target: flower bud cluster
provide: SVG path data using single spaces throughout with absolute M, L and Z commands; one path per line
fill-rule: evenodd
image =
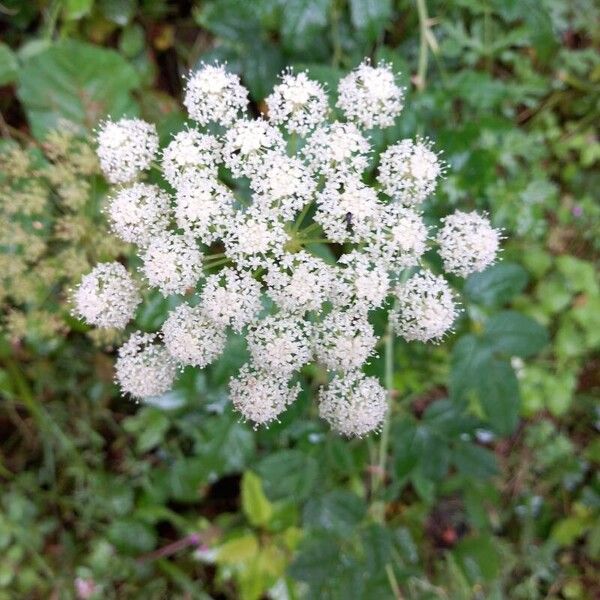
M 178 366 L 206 367 L 225 351 L 229 330 L 245 336 L 249 360 L 230 381 L 230 400 L 243 417 L 257 424 L 269 424 L 293 402 L 300 391 L 299 372 L 313 361 L 329 372 L 330 383 L 319 392 L 319 413 L 338 433 L 359 437 L 379 428 L 388 409 L 385 390 L 376 378 L 366 376 L 361 369 L 375 355 L 378 338 L 370 321 L 370 311 L 387 306 L 393 331 L 407 340 L 438 341 L 450 330 L 458 312 L 456 297 L 445 278 L 425 268 L 425 253 L 436 248 L 447 271 L 464 277 L 493 263 L 501 237 L 485 216 L 458 212 L 442 221 L 437 237 L 423 217 L 424 205 L 446 168 L 427 139 L 403 139 L 389 146 L 377 160 L 370 142 L 369 129 L 392 126 L 404 106 L 404 93 L 389 65 L 365 62 L 340 81 L 335 103 L 330 103 L 325 87 L 304 72 L 285 71 L 266 102 L 267 114 L 252 119 L 247 112 L 248 95 L 239 78 L 221 65 L 204 65 L 188 79 L 184 103 L 194 124 L 178 134 L 159 152 L 154 127 L 134 119 L 105 123 L 98 136 L 100 162 L 110 180 L 119 184 L 106 209 L 116 235 L 137 245 L 141 261 L 138 276 L 165 296 L 177 296 L 159 334 L 134 333 L 118 354 L 117 379 L 124 391 L 139 399 L 162 393 L 173 385 Z M 80 315 L 92 324 L 125 327 L 139 302 L 137 286 L 120 265 L 100 266 L 85 278 L 74 296 Z M 159 165 L 165 185 L 144 182 L 143 170 Z M 336 105 L 342 118 L 335 120 L 330 106 Z

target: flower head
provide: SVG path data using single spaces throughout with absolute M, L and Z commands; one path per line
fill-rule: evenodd
M 288 156 L 277 151 L 266 153 L 264 160 L 257 168 L 250 182 L 251 189 L 255 192 L 253 196 L 253 205 L 264 214 L 272 214 L 274 218 L 292 220 L 294 216 L 314 195 L 317 185 L 308 168 L 297 158 Z
M 240 332 L 243 327 L 255 321 L 262 308 L 261 299 L 261 285 L 246 271 L 227 267 L 215 274 L 208 276 L 202 291 L 200 300 L 203 313 L 210 321 L 222 327 L 230 326 L 235 332 Z
M 330 125 L 321 126 L 309 137 L 306 144 L 302 149 L 308 164 L 316 173 L 321 174 L 333 181 L 345 178 L 349 175 L 360 175 L 366 168 L 368 164 L 368 155 L 371 149 L 368 141 L 353 123 L 345 123 L 335 122 Z
M 171 388 L 177 372 L 177 363 L 158 339 L 158 335 L 139 332 L 134 332 L 127 341 L 119 350 L 115 367 L 116 371 L 116 379 L 124 393 L 130 394 L 133 398 L 142 399 L 162 394 Z
M 438 251 L 443 261 L 444 269 L 448 272 L 464 277 L 472 273 L 482 271 L 495 261 L 501 239 L 500 231 L 492 227 L 488 218 L 475 212 L 467 213 L 457 210 L 455 213 L 443 219 L 443 226 L 436 237 L 439 247 Z
M 387 266 L 389 270 L 395 272 L 408 267 L 416 266 L 427 248 L 428 230 L 421 216 L 412 209 L 403 207 L 394 203 L 385 206 L 381 212 L 376 231 L 371 238 L 371 243 L 366 250 L 374 259 Z
M 103 171 L 110 183 L 124 183 L 132 181 L 143 171 L 149 168 L 157 152 L 159 141 L 155 126 L 139 119 L 123 119 L 116 121 L 106 120 L 101 126 L 97 136 L 98 145 L 97 154 Z
M 290 71 L 286 71 L 281 78 L 281 83 L 274 88 L 273 93 L 266 98 L 266 103 L 268 107 L 268 117 L 275 125 L 283 125 L 289 133 L 295 133 L 305 137 L 315 127 L 324 121 L 328 108 L 327 96 L 321 84 L 308 78 L 305 71 L 295 75 Z
M 184 104 L 191 118 L 203 125 L 213 122 L 226 126 L 230 125 L 237 117 L 241 111 L 246 109 L 248 102 L 248 92 L 241 84 L 238 76 L 229 72 L 221 65 L 205 65 L 189 78 L 186 89 Z
M 445 279 L 428 271 L 424 271 L 412 276 L 407 282 L 398 285 L 395 290 L 395 307 L 388 317 L 396 333 L 408 341 L 417 340 L 425 342 L 430 341 L 439 341 L 451 328 L 458 314 L 452 291 Z
M 263 267 L 268 259 L 281 255 L 285 244 L 288 238 L 282 222 L 270 220 L 268 215 L 263 215 L 257 211 L 236 214 L 224 236 L 225 254 L 243 268 L 253 269 Z
M 224 235 L 228 228 L 229 224 L 234 217 L 234 206 L 235 199 L 230 189 L 218 180 L 214 175 L 197 171 L 188 173 L 180 178 L 175 196 L 175 216 L 177 224 L 189 237 L 197 238 L 203 243 L 209 245 Z
M 136 183 L 129 187 L 122 188 L 111 200 L 107 210 L 114 232 L 124 241 L 134 243 L 141 247 L 147 246 L 154 237 L 165 232 L 170 220 L 170 197 L 156 185 L 141 183 Z
M 245 176 L 250 177 L 254 176 L 265 160 L 265 154 L 273 150 L 283 154 L 285 147 L 285 142 L 280 132 L 265 120 L 261 119 L 250 120 L 246 119 L 240 119 L 229 128 L 224 137 L 223 156 L 224 162 L 235 177 Z
M 311 354 L 310 342 L 307 322 L 292 317 L 277 315 L 272 315 L 266 317 L 250 329 L 247 336 L 248 348 L 255 364 L 259 365 L 262 370 L 285 377 L 291 376 L 293 372 L 310 362 Z
M 395 77 L 390 65 L 381 62 L 377 67 L 372 67 L 368 61 L 363 61 L 356 69 L 340 80 L 338 88 L 338 98 L 337 105 L 344 113 L 348 119 L 368 129 L 376 127 L 390 127 L 403 108 L 404 90 L 396 84 Z
M 286 254 L 277 261 L 270 261 L 265 276 L 265 281 L 268 294 L 282 311 L 293 313 L 304 313 L 308 311 L 320 311 L 324 302 L 330 299 L 337 276 L 337 269 L 326 263 L 321 259 L 304 251 L 292 254 Z
M 290 387 L 288 380 L 280 375 L 267 373 L 260 371 L 249 365 L 244 365 L 240 370 L 237 377 L 231 379 L 229 385 L 229 395 L 233 405 L 242 415 L 246 419 L 258 425 L 267 425 L 278 417 L 296 398 L 299 392 L 300 386 L 296 384 Z
M 206 318 L 199 306 L 192 307 L 188 304 L 181 304 L 173 311 L 169 315 L 162 328 L 162 334 L 165 345 L 171 356 L 184 365 L 191 365 L 203 367 L 211 363 L 223 352 L 226 342 L 226 337 L 224 327 L 218 326 Z
M 433 151 L 429 142 L 419 138 L 415 140 L 404 139 L 388 148 L 381 156 L 380 160 L 378 180 L 384 192 L 402 205 L 413 206 L 421 203 L 434 191 L 438 177 L 444 173 L 444 165 Z
M 360 369 L 374 350 L 377 339 L 372 326 L 363 312 L 355 312 L 334 310 L 326 316 L 317 328 L 317 339 L 315 345 L 317 359 L 330 370 L 345 371 Z
M 376 228 L 381 218 L 382 207 L 374 189 L 362 183 L 358 177 L 349 177 L 340 183 L 329 183 L 317 197 L 317 204 L 318 208 L 314 218 L 319 223 L 330 240 L 337 243 L 366 241 L 370 235 Z
M 117 262 L 110 263 L 100 263 L 88 274 L 83 277 L 74 294 L 74 301 L 77 314 L 83 318 L 89 324 L 104 328 L 112 328 L 123 329 L 133 317 L 136 309 L 141 301 L 138 287 L 123 265 Z
M 384 389 L 375 377 L 368 377 L 358 371 L 352 371 L 341 375 L 335 376 L 328 386 L 319 393 L 319 415 L 327 421 L 334 430 L 347 437 L 354 436 L 361 437 L 380 428 L 387 411 L 386 393 Z
M 188 129 L 177 133 L 169 144 L 162 152 L 162 171 L 165 178 L 173 187 L 177 187 L 180 182 L 188 173 L 199 172 L 209 176 L 216 176 L 219 163 L 221 162 L 221 145 L 215 136 L 204 134 L 192 129 Z
M 171 294 L 182 294 L 187 290 L 195 286 L 202 274 L 202 255 L 195 244 L 183 236 L 170 233 L 154 238 L 142 255 L 143 264 L 142 269 L 151 286 L 157 287 L 163 295 L 167 296 Z

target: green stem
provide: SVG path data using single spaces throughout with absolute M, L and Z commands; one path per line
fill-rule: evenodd
M 210 261 L 216 259 L 220 259 L 226 256 L 226 254 L 224 253 L 215 253 L 217 254 L 212 254 L 207 256 L 205 260 L 205 262 Z
M 416 0 L 418 12 L 419 20 L 420 39 L 417 78 L 416 85 L 419 90 L 424 91 L 426 84 L 426 79 L 428 64 L 428 43 L 427 39 L 428 19 L 426 0 Z
M 308 202 L 303 208 L 301 212 L 297 218 L 292 229 L 296 232 L 298 232 L 303 222 L 309 211 L 312 204 L 311 202 Z M 303 232 L 307 230 L 315 224 L 313 224 L 307 228 Z
M 303 238 L 299 237 L 299 242 L 304 245 L 304 244 L 311 243 L 330 243 L 332 242 L 328 239 L 324 238 Z
M 339 26 L 341 15 L 341 9 L 339 0 L 334 0 L 331 9 L 331 39 L 333 48 L 332 61 L 332 67 L 338 67 L 341 65 L 343 58 L 343 53 Z
M 225 257 L 214 261 L 211 261 L 207 263 L 205 263 L 204 268 L 209 269 L 228 263 L 231 260 L 227 257 Z

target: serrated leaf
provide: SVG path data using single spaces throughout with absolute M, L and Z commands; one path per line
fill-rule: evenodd
M 341 568 L 341 564 L 339 558 L 339 546 L 330 536 L 311 536 L 302 543 L 294 560 L 289 568 L 289 572 L 291 576 L 298 580 L 306 582 L 312 585 L 319 585 L 329 578 L 334 576 Z
M 477 383 L 477 389 L 479 401 L 484 410 L 492 429 L 501 435 L 507 435 L 513 432 L 516 427 L 518 421 L 520 402 L 519 388 L 517 379 L 513 369 L 509 362 L 492 358 L 486 366 Z
M 324 30 L 327 25 L 330 0 L 288 0 L 285 4 L 285 11 L 281 29 L 284 46 L 288 49 L 293 51 L 300 52 L 308 48 L 314 41 L 317 36 Z
M 386 25 L 390 19 L 392 11 L 392 4 L 391 0 L 350 0 L 350 13 L 352 24 L 357 31 L 364 33 L 370 42 L 376 41 L 381 35 Z
M 537 354 L 548 342 L 549 337 L 546 329 L 536 321 L 529 317 L 513 311 L 503 311 L 491 317 L 486 324 L 484 336 L 486 342 L 493 351 L 510 356 L 517 356 L 524 358 Z
M 502 262 L 488 268 L 483 272 L 470 275 L 465 284 L 464 291 L 468 298 L 473 302 L 482 304 L 486 306 L 498 306 L 507 302 L 522 291 L 527 285 L 529 278 L 524 268 L 514 263 Z
M 312 498 L 307 504 L 304 511 L 304 523 L 308 528 L 327 530 L 345 536 L 350 535 L 366 513 L 366 507 L 364 501 L 354 494 L 343 490 L 335 490 L 325 495 Z
M 459 441 L 453 450 L 452 455 L 452 461 L 456 467 L 463 475 L 477 479 L 481 479 L 489 477 L 493 475 L 497 472 L 497 465 L 495 455 L 488 449 L 469 442 Z
M 311 457 L 298 450 L 289 449 L 276 452 L 266 457 L 257 465 L 257 471 L 261 476 L 267 496 L 273 500 L 288 498 L 300 501 L 306 498 L 311 492 L 315 484 L 318 472 L 318 466 L 315 460 Z
M 73 40 L 63 40 L 25 59 L 20 75 L 17 93 L 24 107 L 34 135 L 42 139 L 47 131 L 58 126 L 63 119 L 87 129 L 93 128 L 100 119 L 109 115 L 116 119 L 126 114 L 130 116 L 137 114 L 138 108 L 131 95 L 132 91 L 140 86 L 140 81 L 136 71 L 116 52 Z
M 252 525 L 259 526 L 265 525 L 270 519 L 273 513 L 273 507 L 264 493 L 260 478 L 251 471 L 247 471 L 243 474 L 241 486 L 241 492 L 242 506 L 244 513 Z

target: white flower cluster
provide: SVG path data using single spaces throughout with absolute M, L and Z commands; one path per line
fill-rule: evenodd
M 206 367 L 225 351 L 229 330 L 244 335 L 250 359 L 230 381 L 230 400 L 243 417 L 257 424 L 270 424 L 295 400 L 300 390 L 299 371 L 314 361 L 330 372 L 330 382 L 319 394 L 319 414 L 342 435 L 361 436 L 380 427 L 388 407 L 386 392 L 375 377 L 367 377 L 361 370 L 376 353 L 378 338 L 369 320 L 371 311 L 388 305 L 391 328 L 407 340 L 438 341 L 451 329 L 459 308 L 447 280 L 424 267 L 426 253 L 436 246 L 446 271 L 464 277 L 493 263 L 501 237 L 484 215 L 457 212 L 443 220 L 436 237 L 423 217 L 423 205 L 446 168 L 427 139 L 402 140 L 386 148 L 378 160 L 373 156 L 368 129 L 391 126 L 403 107 L 404 93 L 389 65 L 364 63 L 340 81 L 336 102 L 345 120 L 333 120 L 326 88 L 306 74 L 286 70 L 266 102 L 268 113 L 254 120 L 246 113 L 248 94 L 237 76 L 220 65 L 204 65 L 188 79 L 184 103 L 195 125 L 179 132 L 161 152 L 154 127 L 136 119 L 105 123 L 98 136 L 98 153 L 109 180 L 120 185 L 112 194 L 106 211 L 116 235 L 136 245 L 140 259 L 138 276 L 171 300 L 172 309 L 158 334 L 134 332 L 119 352 L 115 373 L 123 391 L 140 400 L 169 390 L 180 366 Z M 95 326 L 125 328 L 141 301 L 138 285 L 121 264 L 100 265 L 84 278 L 74 295 L 77 314 Z M 149 168 L 160 169 L 164 185 L 144 181 L 143 172 Z M 366 171 L 377 167 L 375 186 Z

